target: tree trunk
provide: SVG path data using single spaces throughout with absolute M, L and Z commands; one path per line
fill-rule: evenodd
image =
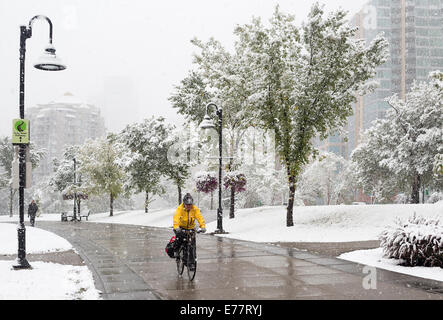
M 149 192 L 146 192 L 145 201 L 145 213 L 148 213 L 149 199 Z
M 411 202 L 416 204 L 420 203 L 419 199 L 420 197 L 419 192 L 420 194 L 421 177 L 419 175 L 415 175 L 413 179 L 412 185 Z
M 113 216 L 113 208 L 114 198 L 112 193 L 110 193 L 110 216 Z
M 213 210 L 213 192 L 211 192 L 211 198 L 210 209 Z
M 289 180 L 289 196 L 287 210 L 287 227 L 290 227 L 294 225 L 293 220 L 293 211 L 295 192 L 295 176 L 289 172 L 289 168 L 288 170 Z
M 179 206 L 182 202 L 182 192 L 181 187 L 178 183 L 177 185 L 178 189 L 178 204 Z
M 235 187 L 233 186 L 231 186 L 231 191 L 230 208 L 230 213 L 229 217 L 230 219 L 235 218 L 235 212 L 234 214 L 235 206 Z

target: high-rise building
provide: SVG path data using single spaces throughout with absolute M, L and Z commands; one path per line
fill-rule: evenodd
M 30 121 L 31 135 L 31 140 L 37 147 L 46 149 L 46 156 L 41 161 L 33 173 L 35 178 L 47 176 L 52 174 L 52 159 L 62 156 L 65 147 L 72 145 L 77 145 L 81 144 L 88 138 L 94 139 L 105 135 L 104 120 L 100 113 L 100 109 L 93 105 L 80 101 L 69 92 L 64 94 L 61 98 L 46 104 L 39 104 L 34 107 L 28 108 L 26 116 Z
M 357 98 L 357 103 L 353 105 L 354 115 L 348 119 L 348 142 L 337 136 L 329 137 L 327 141 L 318 144 L 320 149 L 331 151 L 348 157 L 360 141 L 360 136 L 363 131 L 371 126 L 373 120 L 384 117 L 385 113 L 389 106 L 385 99 L 395 94 L 404 99 L 414 81 L 426 81 L 429 72 L 436 70 L 443 70 L 443 0 L 371 0 L 356 14 L 351 18 L 351 24 L 359 28 L 357 37 L 365 40 L 368 44 L 374 39 L 376 35 L 382 32 L 389 43 L 389 50 L 390 56 L 387 62 L 378 68 L 375 79 L 381 85 L 373 93 Z

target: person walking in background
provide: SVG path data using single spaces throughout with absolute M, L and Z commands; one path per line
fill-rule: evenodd
M 33 199 L 29 205 L 28 210 L 28 217 L 30 217 L 30 222 L 32 227 L 33 226 L 34 228 L 35 221 L 35 217 L 38 210 L 38 207 L 34 200 Z

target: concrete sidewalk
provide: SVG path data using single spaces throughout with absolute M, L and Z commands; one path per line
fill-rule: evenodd
M 363 250 L 376 248 L 380 247 L 380 240 L 370 240 L 368 241 L 337 242 L 278 242 L 273 244 L 286 248 L 293 248 L 299 250 L 306 250 L 310 252 L 335 258 L 343 253 L 349 252 L 357 250 Z
M 363 283 L 368 274 L 363 272 L 364 266 L 331 257 L 324 252 L 316 254 L 294 248 L 290 245 L 282 245 L 262 244 L 216 237 L 209 235 L 198 235 L 197 244 L 198 265 L 196 279 L 191 283 L 185 275 L 181 277 L 177 275 L 175 261 L 167 256 L 164 250 L 165 245 L 172 235 L 172 231 L 167 229 L 128 225 L 85 222 L 39 222 L 38 227 L 55 233 L 65 238 L 74 246 L 93 273 L 97 289 L 101 291 L 103 299 L 212 299 L 216 300 L 263 299 L 412 299 L 443 299 L 443 283 L 409 276 L 374 268 L 376 275 L 376 289 L 365 289 Z M 31 263 L 42 257 L 27 256 Z M 71 256 L 66 259 L 76 260 Z

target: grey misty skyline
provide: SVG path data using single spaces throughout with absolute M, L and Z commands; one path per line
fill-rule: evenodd
M 298 24 L 305 20 L 314 1 L 264 0 L 193 0 L 185 1 L 103 0 L 20 0 L 16 1 L 0 0 L 0 65 L 2 72 L 0 80 L 0 136 L 11 136 L 12 119 L 19 117 L 18 99 L 19 81 L 19 26 L 27 24 L 32 17 L 39 14 L 48 16 L 54 24 L 54 45 L 59 55 L 68 68 L 60 72 L 43 72 L 33 68 L 31 63 L 39 57 L 48 41 L 49 28 L 45 21 L 36 21 L 33 26 L 33 37 L 27 41 L 25 91 L 25 117 L 27 108 L 57 100 L 68 91 L 77 98 L 100 108 L 108 131 L 116 132 L 129 124 L 151 116 L 164 116 L 168 122 L 179 124 L 183 121 L 167 99 L 175 86 L 184 78 L 192 67 L 192 54 L 196 51 L 190 42 L 194 36 L 206 42 L 212 36 L 228 48 L 232 48 L 235 39 L 233 32 L 235 25 L 249 23 L 253 16 L 260 17 L 266 23 L 277 4 L 283 12 L 294 14 Z M 349 11 L 348 19 L 365 4 L 366 0 L 331 0 L 319 2 L 324 4 L 327 12 L 341 7 Z

